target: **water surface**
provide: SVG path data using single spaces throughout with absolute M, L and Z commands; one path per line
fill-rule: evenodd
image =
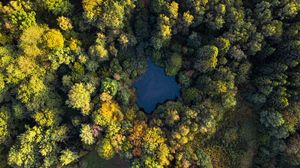
M 148 66 L 146 71 L 134 84 L 137 94 L 137 103 L 140 108 L 144 109 L 145 112 L 150 113 L 154 110 L 159 103 L 162 103 L 168 100 L 173 100 L 177 98 L 180 94 L 180 86 L 176 81 L 175 77 L 171 77 L 166 75 L 164 69 L 160 67 L 155 64 L 149 59 L 148 58 L 147 64 Z

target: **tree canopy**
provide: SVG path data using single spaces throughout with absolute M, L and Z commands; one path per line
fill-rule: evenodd
M 118 157 L 128 161 L 130 166 L 136 168 L 160 168 L 167 167 L 190 168 L 198 167 L 209 168 L 216 167 L 233 168 L 238 167 L 295 168 L 300 166 L 300 16 L 300 4 L 299 0 L 123 0 L 9 0 L 0 2 L 0 168 L 13 167 L 27 168 L 44 167 L 85 167 L 88 154 L 93 152 L 103 159 L 109 160 Z M 138 96 L 133 85 L 146 70 L 149 59 L 162 68 L 166 75 L 174 77 L 181 88 L 181 94 L 175 101 L 168 100 L 158 105 L 150 115 L 137 105 Z M 162 88 L 150 89 L 154 93 Z

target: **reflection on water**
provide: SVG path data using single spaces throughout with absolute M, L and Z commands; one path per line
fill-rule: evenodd
M 145 112 L 150 113 L 154 110 L 157 104 L 165 102 L 167 100 L 173 100 L 177 98 L 180 94 L 180 86 L 176 81 L 175 77 L 171 77 L 166 75 L 163 68 L 160 67 L 156 65 L 149 59 L 148 58 L 147 64 L 148 66 L 146 71 L 134 84 L 137 94 L 137 103 L 140 108 L 144 109 Z

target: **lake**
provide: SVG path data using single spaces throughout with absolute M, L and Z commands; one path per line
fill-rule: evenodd
M 168 100 L 175 100 L 180 94 L 180 86 L 176 81 L 175 77 L 167 76 L 165 73 L 164 69 L 155 64 L 149 59 L 148 58 L 147 63 L 148 66 L 146 72 L 140 77 L 137 80 L 133 85 L 136 90 L 137 96 L 137 105 L 146 112 L 150 113 L 154 111 L 157 105 L 163 103 Z

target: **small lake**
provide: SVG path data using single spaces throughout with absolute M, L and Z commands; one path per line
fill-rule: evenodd
M 166 75 L 164 69 L 155 64 L 149 59 L 148 58 L 147 63 L 148 66 L 146 71 L 133 85 L 136 90 L 137 96 L 137 105 L 146 112 L 149 113 L 153 112 L 158 104 L 163 103 L 168 100 L 175 100 L 180 94 L 180 86 L 176 81 L 175 77 L 171 77 Z

